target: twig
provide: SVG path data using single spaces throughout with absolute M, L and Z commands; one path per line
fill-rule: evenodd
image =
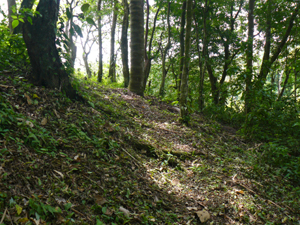
M 9 88 L 13 88 L 13 86 L 4 85 L 0 84 L 0 87 Z
M 7 208 L 6 208 L 3 214 L 2 218 L 0 222 L 1 224 L 3 222 L 6 214 Z
M 121 148 L 122 150 L 132 158 L 137 166 L 140 167 L 139 162 L 128 152 L 123 148 Z
M 92 221 L 89 217 L 78 211 L 73 208 L 71 208 L 72 211 L 84 217 L 85 217 L 90 221 Z
M 97 183 L 97 182 L 88 177 L 84 175 L 83 176 L 88 179 L 92 182 L 96 184 L 97 186 L 103 190 L 105 189 Z

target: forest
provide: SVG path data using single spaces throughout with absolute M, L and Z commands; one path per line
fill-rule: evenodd
M 13 224 L 240 224 L 300 224 L 300 106 L 300 74 L 299 1 L 291 0 L 64 0 L 8 0 L 0 3 L 0 225 Z

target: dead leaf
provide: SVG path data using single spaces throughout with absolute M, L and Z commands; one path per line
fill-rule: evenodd
M 107 201 L 107 200 L 100 195 L 96 195 L 94 196 L 96 204 L 101 205 L 105 204 Z
M 129 217 L 130 215 L 130 214 L 129 210 L 125 209 L 124 207 L 120 206 L 119 209 L 119 211 L 123 212 L 125 215 L 125 216 Z
M 210 218 L 210 214 L 205 210 L 201 210 L 203 211 L 197 211 L 196 213 L 201 222 L 202 223 L 203 223 L 209 220 Z
M 27 93 L 24 93 L 25 98 L 26 96 L 27 102 L 30 106 L 31 104 L 32 106 L 33 102 L 30 97 Z
M 113 132 L 114 130 L 114 129 L 107 120 L 105 124 L 104 125 L 104 126 L 108 131 L 109 132 Z
M 34 127 L 33 123 L 31 121 L 27 121 L 25 122 L 26 124 L 27 125 L 32 128 Z
M 198 208 L 196 207 L 188 207 L 186 208 L 190 211 L 194 210 L 198 210 Z
M 60 172 L 56 170 L 52 170 L 61 176 L 63 179 L 64 177 L 64 175 Z
M 239 194 L 244 195 L 244 191 L 242 190 L 236 190 L 236 193 Z
M 60 116 L 56 110 L 55 108 L 54 111 L 54 112 L 58 119 L 59 117 L 60 119 Z
M 46 117 L 42 119 L 41 124 L 42 126 L 43 124 L 43 126 L 47 124 L 47 118 Z

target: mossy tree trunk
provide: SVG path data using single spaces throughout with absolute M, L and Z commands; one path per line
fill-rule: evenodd
M 59 6 L 60 0 L 40 0 L 36 10 L 42 15 L 32 18 L 32 26 L 27 20 L 23 26 L 23 36 L 28 52 L 32 68 L 32 73 L 30 77 L 34 84 L 44 86 L 50 88 L 56 88 L 63 91 L 72 99 L 82 99 L 72 87 L 69 77 L 63 66 L 57 50 L 55 42 L 56 36 L 56 27 L 58 16 Z M 26 8 L 31 8 L 33 4 L 30 3 L 33 1 L 27 0 L 23 0 L 22 5 Z

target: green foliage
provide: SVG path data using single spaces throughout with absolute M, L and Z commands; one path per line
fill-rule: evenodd
M 10 69 L 15 70 L 26 70 L 29 64 L 29 59 L 24 41 L 21 34 L 10 34 L 10 30 L 3 19 L 0 23 L 0 71 L 6 69 L 6 70 Z
M 62 213 L 61 209 L 58 207 L 53 207 L 50 205 L 45 204 L 40 201 L 36 195 L 34 198 L 29 199 L 29 205 L 30 209 L 29 213 L 31 216 L 35 216 L 38 221 L 41 217 L 44 221 L 45 220 L 49 218 L 53 218 L 57 215 L 56 214 Z
M 277 174 L 284 175 L 286 179 L 287 178 L 293 181 L 297 184 L 299 185 L 300 183 L 300 157 L 291 155 L 291 149 L 278 143 L 274 142 L 270 142 L 265 144 L 261 147 L 261 151 L 262 152 L 257 155 L 257 163 L 261 165 L 262 167 L 266 163 L 270 165 L 275 168 Z

